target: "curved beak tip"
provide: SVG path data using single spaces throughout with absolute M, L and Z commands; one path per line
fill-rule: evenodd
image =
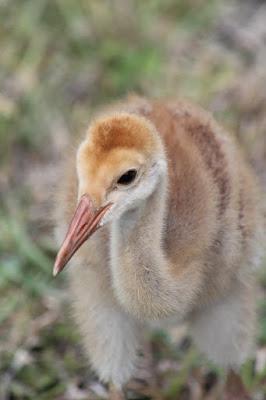
M 63 269 L 59 267 L 61 266 L 58 265 L 57 259 L 56 259 L 53 269 L 53 277 L 56 277 L 61 271 Z
M 74 215 L 70 223 L 67 233 L 63 242 L 58 252 L 55 262 L 53 270 L 53 277 L 57 276 L 64 268 L 68 262 L 85 241 L 100 227 L 100 223 L 104 215 L 108 211 L 112 204 L 110 203 L 102 207 L 98 210 L 95 209 L 91 200 L 88 194 L 84 194 L 81 198 L 79 202 Z

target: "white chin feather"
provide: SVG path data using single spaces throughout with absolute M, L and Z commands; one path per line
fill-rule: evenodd
M 114 205 L 106 212 L 101 220 L 98 225 L 100 227 L 104 226 L 105 224 L 112 221 L 113 219 L 113 214 L 115 214 L 111 211 L 115 208 L 115 205 Z

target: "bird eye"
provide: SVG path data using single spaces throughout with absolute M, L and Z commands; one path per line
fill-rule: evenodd
M 132 169 L 130 170 L 129 170 L 120 177 L 117 181 L 118 184 L 121 185 L 128 185 L 133 182 L 137 175 L 137 170 L 133 169 Z

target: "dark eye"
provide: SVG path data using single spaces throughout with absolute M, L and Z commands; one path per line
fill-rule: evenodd
M 118 184 L 123 185 L 128 185 L 133 182 L 136 177 L 137 173 L 138 172 L 134 169 L 130 169 L 132 170 L 129 170 L 120 177 L 117 181 Z

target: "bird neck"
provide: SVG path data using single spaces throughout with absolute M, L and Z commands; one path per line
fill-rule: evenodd
M 141 205 L 125 214 L 117 221 L 112 223 L 111 234 L 111 260 L 112 284 L 118 300 L 125 309 L 139 319 L 156 319 L 169 316 L 177 313 L 181 319 L 191 306 L 191 301 L 196 295 L 196 289 L 199 285 L 200 275 L 198 278 L 196 270 L 192 283 L 190 274 L 183 273 L 178 280 L 173 276 L 173 263 L 165 252 L 163 245 L 165 233 L 164 227 L 167 199 L 167 177 L 162 177 L 151 195 Z M 175 270 L 179 269 L 175 263 Z
M 134 256 L 139 257 L 141 252 L 154 252 L 158 253 L 158 250 L 161 249 L 161 244 L 163 236 L 163 230 L 165 215 L 165 211 L 167 192 L 167 178 L 162 176 L 159 179 L 155 189 L 149 197 L 144 200 L 134 208 L 126 212 L 113 224 L 112 229 L 113 236 L 111 235 L 114 240 L 112 248 L 116 251 L 122 252 L 130 250 L 130 254 L 138 253 Z

